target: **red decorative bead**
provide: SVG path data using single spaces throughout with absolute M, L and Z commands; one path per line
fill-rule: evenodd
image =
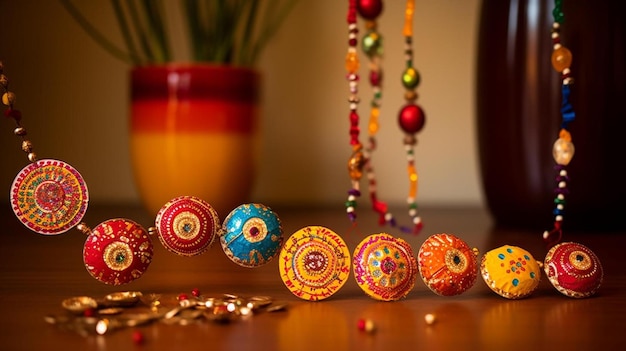
M 350 120 L 350 124 L 353 125 L 358 125 L 359 123 L 359 116 L 355 111 L 351 111 L 349 118 Z
M 357 323 L 357 328 L 362 331 L 366 330 L 365 329 L 365 320 L 363 319 L 359 319 Z
M 96 313 L 96 310 L 92 308 L 88 308 L 90 309 L 86 309 L 83 313 L 83 316 L 86 317 L 94 317 Z
M 383 9 L 383 5 L 382 0 L 357 0 L 357 10 L 360 16 L 364 18 L 369 20 L 373 20 L 377 18 L 381 14 Z
M 142 331 L 137 330 L 135 331 L 134 331 L 132 335 L 132 339 L 135 344 L 140 345 L 144 343 L 145 339 L 143 333 L 140 332 Z
M 4 111 L 4 115 L 9 118 L 13 118 L 14 120 L 19 122 L 21 119 L 22 115 L 20 111 L 19 110 L 8 108 L 10 109 L 8 109 Z
M 182 293 L 178 295 L 177 300 L 180 301 L 186 300 L 188 299 L 188 295 L 184 293 Z
M 373 86 L 379 86 L 381 85 L 383 74 L 382 76 L 382 71 L 373 71 L 373 69 L 370 73 L 369 80 L 370 78 L 370 84 Z
M 545 258 L 544 267 L 545 272 L 550 282 L 558 291 L 567 296 L 577 298 L 589 297 L 595 293 L 602 283 L 603 277 L 603 268 L 597 256 L 587 247 L 581 244 L 570 242 L 566 242 L 557 245 L 550 249 Z
M 407 133 L 412 134 L 419 132 L 423 127 L 425 123 L 425 115 L 422 109 L 418 105 L 414 104 L 408 104 L 403 107 L 400 112 L 398 121 L 400 127 L 403 131 Z
M 192 295 L 195 297 L 199 297 L 201 294 L 200 295 L 200 290 L 198 288 L 194 288 L 192 291 Z

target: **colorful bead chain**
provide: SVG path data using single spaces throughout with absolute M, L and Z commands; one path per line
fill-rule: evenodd
M 562 100 L 560 112 L 562 117 L 561 126 L 558 139 L 554 142 L 552 154 L 556 163 L 555 168 L 557 172 L 556 180 L 557 186 L 554 192 L 556 195 L 554 201 L 555 207 L 553 211 L 555 217 L 552 231 L 545 231 L 543 235 L 544 240 L 550 247 L 560 241 L 562 237 L 562 226 L 565 202 L 565 196 L 569 194 L 567 186 L 569 178 L 566 167 L 573 158 L 575 149 L 568 129 L 569 123 L 575 119 L 575 114 L 572 106 L 569 100 L 570 92 L 570 86 L 573 82 L 570 68 L 572 61 L 572 54 L 566 47 L 561 44 L 560 35 L 560 28 L 564 18 L 564 14 L 562 10 L 563 0 L 555 0 L 555 5 L 552 13 L 554 20 L 551 33 L 553 45 L 553 52 L 551 58 L 551 62 L 554 69 L 561 74 L 562 84 Z
M 357 4 L 356 0 L 349 0 L 349 6 L 347 18 L 348 26 L 348 50 L 345 62 L 345 67 L 347 71 L 347 78 L 349 82 L 349 88 L 350 94 L 349 101 L 350 111 L 349 115 L 350 125 L 350 143 L 352 147 L 352 153 L 348 163 L 348 169 L 352 187 L 348 192 L 348 199 L 346 202 L 346 210 L 349 218 L 353 223 L 356 219 L 355 209 L 357 204 L 356 200 L 361 195 L 359 182 L 362 176 L 365 159 L 363 152 L 363 147 L 359 139 L 360 130 L 359 125 L 358 105 L 359 101 L 358 94 L 358 84 L 359 78 L 358 71 L 360 64 L 357 52 L 358 39 L 357 16 Z
M 365 25 L 367 32 L 363 37 L 362 42 L 362 50 L 369 59 L 369 66 L 370 70 L 369 81 L 373 92 L 373 96 L 370 105 L 370 116 L 368 124 L 368 131 L 369 135 L 367 147 L 363 150 L 366 161 L 365 166 L 368 182 L 368 190 L 373 210 L 379 214 L 379 224 L 383 225 L 386 223 L 396 227 L 396 222 L 392 214 L 388 212 L 388 208 L 387 204 L 379 199 L 377 193 L 377 182 L 372 160 L 373 154 L 377 146 L 376 135 L 379 129 L 379 121 L 382 93 L 382 83 L 383 75 L 381 62 L 383 50 L 382 41 L 382 36 L 378 30 L 377 18 L 382 14 L 383 5 L 382 0 L 376 0 L 372 1 L 358 1 L 357 6 L 358 14 L 366 20 Z
M 406 152 L 407 164 L 407 169 L 410 185 L 407 200 L 410 215 L 413 221 L 413 233 L 419 233 L 423 225 L 419 214 L 417 201 L 418 175 L 415 164 L 414 146 L 417 144 L 416 133 L 423 129 L 425 122 L 425 115 L 423 109 L 415 103 L 418 97 L 416 89 L 420 83 L 420 74 L 413 66 L 413 60 L 412 37 L 413 35 L 412 22 L 415 6 L 414 0 L 407 0 L 405 15 L 405 22 L 403 33 L 405 40 L 405 54 L 406 68 L 402 76 L 402 83 L 406 90 L 404 97 L 406 102 L 405 106 L 399 111 L 399 126 L 405 132 L 404 143 Z
M 379 121 L 382 92 L 382 37 L 378 31 L 376 20 L 383 10 L 382 0 L 364 1 L 350 1 L 348 10 L 349 46 L 346 61 L 347 77 L 350 83 L 350 129 L 352 152 L 348 164 L 349 173 L 353 186 L 348 192 L 346 207 L 347 214 L 352 222 L 356 221 L 356 200 L 361 195 L 359 183 L 364 171 L 368 177 L 369 192 L 373 210 L 379 214 L 379 223 L 396 227 L 397 223 L 392 213 L 388 211 L 388 205 L 377 197 L 377 183 L 372 161 L 372 155 L 377 145 L 376 136 L 379 129 Z M 408 196 L 409 212 L 413 222 L 412 228 L 401 226 L 403 232 L 419 233 L 422 227 L 421 219 L 418 214 L 416 198 L 418 178 L 415 163 L 413 147 L 417 143 L 414 134 L 423 128 L 425 118 L 423 110 L 414 103 L 417 98 L 416 88 L 420 81 L 419 73 L 412 66 L 412 22 L 415 5 L 413 0 L 408 0 L 406 6 L 403 34 L 405 38 L 405 52 L 407 67 L 402 77 L 403 84 L 407 90 L 405 97 L 407 103 L 400 112 L 399 119 L 400 128 L 407 134 L 404 140 L 407 157 L 410 187 Z M 366 20 L 367 33 L 363 36 L 363 50 L 370 60 L 370 74 L 369 79 L 373 92 L 368 128 L 369 134 L 368 146 L 364 148 L 359 139 L 359 117 L 357 109 L 359 101 L 357 88 L 359 61 L 357 53 L 357 13 Z

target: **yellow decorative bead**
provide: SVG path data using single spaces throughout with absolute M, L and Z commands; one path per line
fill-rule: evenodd
M 368 127 L 369 133 L 370 135 L 374 135 L 378 132 L 379 128 L 378 117 L 379 119 L 380 112 L 379 108 L 375 107 L 372 107 L 370 115 L 370 119 Z
M 572 55 L 570 51 L 564 46 L 560 46 L 560 47 L 554 50 L 552 54 L 551 61 L 554 69 L 558 72 L 563 72 L 564 69 L 569 68 L 572 62 Z
M 358 71 L 360 65 L 358 57 L 356 52 L 352 51 L 351 51 L 347 53 L 346 59 L 345 66 L 348 73 L 354 73 Z
M 8 91 L 2 95 L 2 103 L 7 106 L 9 106 L 15 103 L 16 96 L 15 95 L 13 92 Z

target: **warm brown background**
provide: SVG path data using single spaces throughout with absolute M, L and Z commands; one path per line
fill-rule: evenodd
M 18 98 L 17 106 L 24 114 L 24 123 L 40 157 L 60 158 L 78 168 L 88 182 L 92 202 L 135 202 L 139 198 L 134 188 L 127 149 L 128 66 L 101 49 L 82 31 L 56 0 L 0 1 L 0 55 Z M 348 87 L 345 79 L 344 58 L 347 46 L 346 1 L 328 0 L 302 0 L 259 62 L 259 69 L 264 73 L 262 162 L 253 200 L 275 205 L 294 203 L 342 203 L 349 185 L 345 167 L 350 151 L 348 143 Z M 417 160 L 420 175 L 420 204 L 481 204 L 474 126 L 474 67 L 479 0 L 425 0 L 417 2 L 414 23 L 415 66 L 421 73 L 420 101 L 427 113 L 426 128 L 418 135 Z M 379 191 L 384 200 L 403 204 L 407 191 L 405 156 L 395 115 L 403 103 L 400 75 L 404 64 L 402 29 L 405 1 L 387 1 L 380 25 L 385 47 L 385 76 L 382 124 L 375 164 L 379 177 Z M 14 176 L 27 162 L 11 132 L 14 124 L 4 119 L 0 124 L 0 189 L 9 189 Z M 75 0 L 77 4 L 96 25 L 118 42 L 122 44 L 108 0 L 85 1 Z M 361 117 L 367 119 L 370 90 L 361 84 Z M 172 23 L 177 32 L 176 49 L 184 47 L 182 26 Z M 169 0 L 172 20 L 177 18 L 176 7 Z M 362 75 L 368 74 L 363 57 Z

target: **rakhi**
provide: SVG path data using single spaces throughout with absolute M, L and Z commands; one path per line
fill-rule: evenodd
M 556 164 L 555 169 L 557 172 L 556 180 L 557 186 L 554 191 L 555 195 L 554 201 L 555 207 L 553 211 L 554 217 L 553 228 L 549 231 L 546 230 L 543 234 L 544 241 L 550 246 L 560 241 L 562 237 L 562 226 L 565 203 L 566 205 L 565 197 L 569 192 L 567 185 L 569 178 L 566 167 L 573 158 L 575 149 L 568 128 L 569 124 L 575 119 L 575 113 L 569 100 L 570 92 L 570 87 L 573 82 L 570 68 L 572 61 L 572 55 L 569 49 L 561 44 L 560 35 L 560 27 L 564 19 L 564 14 L 562 10 L 563 0 L 555 0 L 552 14 L 554 19 L 551 35 L 553 46 L 553 52 L 551 58 L 551 62 L 554 69 L 561 74 L 562 84 L 561 91 L 562 99 L 560 112 L 562 117 L 562 121 L 558 139 L 554 142 L 552 152 Z
M 380 225 L 388 224 L 393 227 L 397 226 L 396 220 L 388 208 L 387 204 L 379 199 L 377 193 L 377 183 L 372 161 L 372 155 L 376 147 L 376 135 L 379 129 L 380 101 L 382 94 L 382 70 L 381 66 L 382 50 L 382 37 L 377 29 L 377 20 L 383 9 L 382 0 L 349 0 L 347 20 L 348 24 L 348 51 L 345 64 L 350 93 L 349 101 L 350 141 L 352 152 L 348 162 L 348 171 L 352 186 L 348 193 L 348 198 L 345 204 L 348 217 L 352 222 L 356 222 L 356 213 L 357 199 L 361 196 L 360 181 L 365 170 L 368 180 L 370 198 L 373 210 L 379 214 Z M 423 109 L 415 103 L 418 97 L 416 89 L 420 82 L 420 75 L 413 65 L 412 32 L 412 23 L 415 5 L 414 0 L 407 0 L 403 33 L 405 40 L 405 58 L 406 68 L 402 75 L 402 83 L 406 91 L 404 95 L 406 102 L 400 111 L 398 117 L 399 126 L 405 134 L 404 141 L 409 182 L 408 211 L 413 223 L 412 227 L 399 226 L 403 232 L 419 233 L 423 225 L 418 212 L 417 198 L 418 176 L 415 165 L 414 147 L 417 142 L 415 134 L 423 128 L 425 121 L 425 115 Z M 370 135 L 368 145 L 365 149 L 359 138 L 360 133 L 358 107 L 360 100 L 358 96 L 359 68 L 360 64 L 357 52 L 358 40 L 357 14 L 366 19 L 366 27 L 368 31 L 363 38 L 363 50 L 370 60 L 370 72 L 369 79 L 373 92 L 368 130 Z
M 168 251 L 184 256 L 194 256 L 205 252 L 218 236 L 223 250 L 230 260 L 243 267 L 256 267 L 265 264 L 277 255 L 283 243 L 282 225 L 277 215 L 268 206 L 253 203 L 239 206 L 230 212 L 220 226 L 219 216 L 210 204 L 194 196 L 182 196 L 174 198 L 163 206 L 156 216 L 155 225 L 147 230 L 139 224 L 129 219 L 117 218 L 106 220 L 92 229 L 81 221 L 87 210 L 89 197 L 86 183 L 79 172 L 70 165 L 62 161 L 51 159 L 38 160 L 33 150 L 33 143 L 26 138 L 27 132 L 21 123 L 22 113 L 14 108 L 16 96 L 9 88 L 9 82 L 0 63 L 0 84 L 3 90 L 2 101 L 8 108 L 4 114 L 16 122 L 14 134 L 22 139 L 22 150 L 26 153 L 30 163 L 19 172 L 12 185 L 10 193 L 11 206 L 18 219 L 30 230 L 43 235 L 55 235 L 63 233 L 75 227 L 87 236 L 83 251 L 84 265 L 92 277 L 106 284 L 117 285 L 126 284 L 142 276 L 152 262 L 153 246 L 150 236 L 154 234 Z
M 539 262 L 527 251 L 516 246 L 506 245 L 489 251 L 478 260 L 479 249 L 472 248 L 464 241 L 453 234 L 443 233 L 431 235 L 422 243 L 416 258 L 410 245 L 404 240 L 385 233 L 372 234 L 363 239 L 354 249 L 351 261 L 349 251 L 341 237 L 328 228 L 319 226 L 308 226 L 297 231 L 288 238 L 279 255 L 279 273 L 284 284 L 298 298 L 310 301 L 319 301 L 330 297 L 342 288 L 352 272 L 357 283 L 364 293 L 375 300 L 396 301 L 405 298 L 414 287 L 418 275 L 430 290 L 439 296 L 453 296 L 462 294 L 475 285 L 479 270 L 484 281 L 491 290 L 508 299 L 520 299 L 531 295 L 539 285 L 542 268 L 553 286 L 563 295 L 574 298 L 591 297 L 599 288 L 603 279 L 603 270 L 599 258 L 586 246 L 570 242 L 558 244 L 549 250 L 543 262 Z

